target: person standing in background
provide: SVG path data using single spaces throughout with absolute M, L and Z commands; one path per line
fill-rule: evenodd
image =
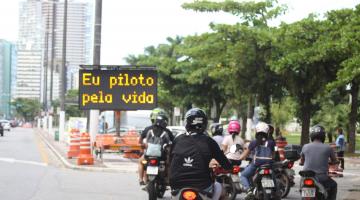
M 339 160 L 341 164 L 341 168 L 344 169 L 344 154 L 346 146 L 346 143 L 342 128 L 338 128 L 338 136 L 336 140 L 336 146 L 338 150 L 337 154 L 338 160 Z

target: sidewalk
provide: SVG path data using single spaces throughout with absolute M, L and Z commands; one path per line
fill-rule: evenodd
M 360 157 L 346 157 L 344 158 L 345 162 L 345 169 L 350 168 L 360 168 Z
M 49 133 L 44 130 L 35 128 L 34 132 L 40 136 L 46 144 L 54 153 L 61 161 L 66 167 L 71 169 L 91 171 L 110 172 L 119 172 L 126 173 L 133 172 L 133 173 L 137 172 L 138 167 L 136 159 L 129 159 L 125 158 L 119 153 L 103 153 L 103 160 L 98 159 L 94 158 L 94 165 L 77 165 L 77 158 L 68 159 L 67 156 L 68 146 L 65 142 L 61 141 L 56 141 Z

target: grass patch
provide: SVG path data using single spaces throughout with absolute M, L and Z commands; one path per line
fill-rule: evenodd
M 284 136 L 289 144 L 300 144 L 300 139 L 301 135 L 299 134 L 286 134 L 288 135 Z M 358 135 L 360 134 L 356 135 L 356 150 L 359 151 L 360 151 L 360 135 Z M 336 140 L 332 141 L 335 142 L 335 141 Z

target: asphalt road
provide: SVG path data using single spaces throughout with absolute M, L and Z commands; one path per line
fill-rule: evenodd
M 42 141 L 38 135 L 31 129 L 15 128 L 9 132 L 5 132 L 5 136 L 0 138 L 0 199 L 5 200 L 105 200 L 113 200 L 117 199 L 125 200 L 129 199 L 140 200 L 147 199 L 147 194 L 138 185 L 136 173 L 116 173 L 94 172 L 66 169 Z M 339 186 L 339 192 L 338 199 L 359 199 L 348 196 L 351 194 L 355 196 L 355 191 L 360 189 L 360 172 L 356 169 L 350 169 L 345 172 L 345 177 L 337 179 Z M 299 199 L 298 184 L 299 180 L 297 179 L 297 185 L 292 189 L 288 199 Z M 169 193 L 166 193 L 165 199 L 169 199 Z M 241 194 L 237 199 L 241 199 Z M 297 167 L 297 171 L 301 168 Z M 353 191 L 352 194 L 349 190 Z

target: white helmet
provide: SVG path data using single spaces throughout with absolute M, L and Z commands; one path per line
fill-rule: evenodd
M 269 127 L 267 123 L 262 122 L 258 122 L 255 128 L 256 133 L 260 132 L 267 133 L 268 133 L 269 129 Z

